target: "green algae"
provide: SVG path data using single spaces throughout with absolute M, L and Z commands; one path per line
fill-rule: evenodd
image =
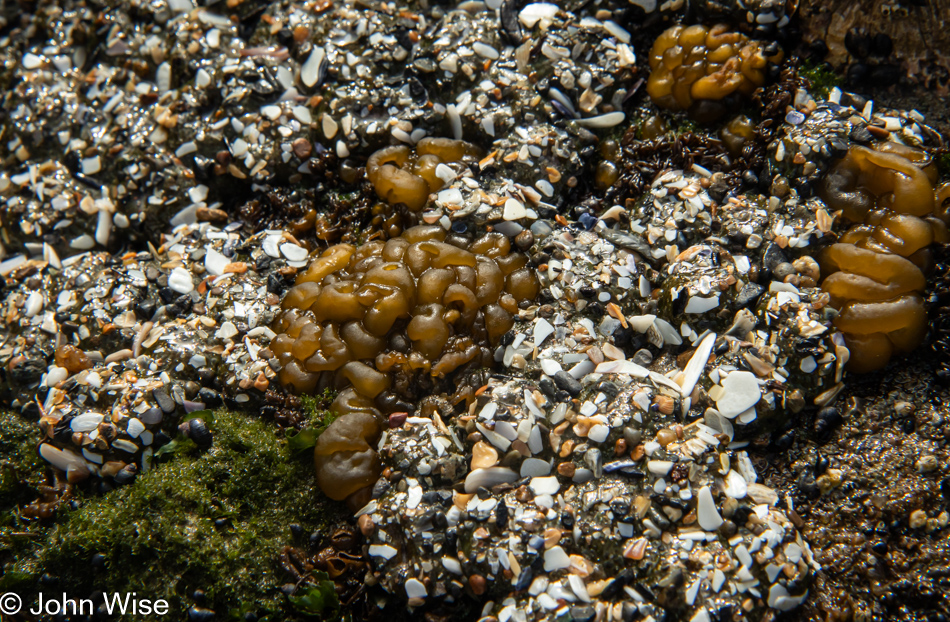
M 35 579 L 32 572 L 16 569 L 15 560 L 33 549 L 37 540 L 42 538 L 42 534 L 35 533 L 18 516 L 18 508 L 35 500 L 37 487 L 42 483 L 42 461 L 38 456 L 35 449 L 41 435 L 37 427 L 20 415 L 3 410 L 0 414 L 0 593 L 19 589 L 33 583 Z
M 284 547 L 295 543 L 290 524 L 297 524 L 296 533 L 309 534 L 343 518 L 343 509 L 326 501 L 316 491 L 310 457 L 295 457 L 286 440 L 270 424 L 240 413 L 218 410 L 213 423 L 214 442 L 208 450 L 177 454 L 138 477 L 134 483 L 100 495 L 85 489 L 77 494 L 75 510 L 61 508 L 52 525 L 33 524 L 26 527 L 33 536 L 4 569 L 4 575 L 22 580 L 48 574 L 71 598 L 87 598 L 94 592 L 135 592 L 142 598 L 167 600 L 172 618 L 183 619 L 197 589 L 205 592 L 204 607 L 216 611 L 216 619 L 241 619 L 250 612 L 262 620 L 293 619 L 299 612 L 280 589 L 291 579 L 280 567 L 279 557 Z M 35 583 L 20 593 L 27 603 L 41 588 Z
M 314 396 L 303 395 L 299 396 L 302 407 L 307 416 L 307 423 L 301 430 L 287 430 L 288 443 L 291 449 L 296 452 L 311 448 L 316 444 L 316 440 L 339 415 L 327 409 L 336 396 L 336 392 L 326 388 L 322 393 Z
M 0 512 L 6 513 L 19 504 L 28 503 L 34 499 L 32 492 L 39 481 L 42 461 L 37 454 L 35 448 L 40 439 L 40 432 L 35 425 L 18 414 L 4 411 L 0 413 Z
M 814 94 L 818 95 L 823 98 L 827 98 L 829 92 L 835 87 L 839 87 L 842 83 L 841 77 L 826 63 L 814 64 L 806 62 L 800 70 L 800 75 L 805 78 L 810 82 Z
M 950 151 L 939 154 L 937 158 L 938 180 L 940 182 L 946 182 L 950 181 Z

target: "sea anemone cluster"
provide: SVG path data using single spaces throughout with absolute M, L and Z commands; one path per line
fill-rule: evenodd
M 442 188 L 445 182 L 439 175 L 439 165 L 461 161 L 465 156 L 477 156 L 476 147 L 463 141 L 443 138 L 423 138 L 416 144 L 414 149 L 404 145 L 395 145 L 378 150 L 369 157 L 366 166 L 366 173 L 378 196 L 391 205 L 404 204 L 412 211 L 419 211 L 424 207 L 430 194 Z
M 769 45 L 749 38 L 723 24 L 708 27 L 701 25 L 671 27 L 659 36 L 651 48 L 649 59 L 651 72 L 647 84 L 647 91 L 654 103 L 663 108 L 689 111 L 691 116 L 701 121 L 715 120 L 728 110 L 728 103 L 738 96 L 749 97 L 756 88 L 765 84 L 768 67 L 781 61 L 783 54 L 777 44 Z
M 523 254 L 511 251 L 510 239 L 498 233 L 488 233 L 470 242 L 450 236 L 441 227 L 422 225 L 408 229 L 400 237 L 356 247 L 342 243 L 328 249 L 301 274 L 283 300 L 271 347 L 282 367 L 278 378 L 287 389 L 306 394 L 326 387 L 353 388 L 335 402 L 334 411 L 341 415 L 320 438 L 316 451 L 318 480 L 330 497 L 340 500 L 372 482 L 378 474 L 378 463 L 371 445 L 380 432 L 381 415 L 372 402 L 391 388 L 393 375 L 405 378 L 422 373 L 440 379 L 469 364 L 489 365 L 502 336 L 511 329 L 520 304 L 532 300 L 539 294 L 539 282 Z
M 934 210 L 942 201 L 935 197 L 936 168 L 924 152 L 894 143 L 884 143 L 875 149 L 854 145 L 824 179 L 819 193 L 830 208 L 841 211 L 844 218 L 855 223 L 835 244 L 824 250 L 820 257 L 823 276 L 822 289 L 831 295 L 832 305 L 840 311 L 833 324 L 844 334 L 850 354 L 849 369 L 858 373 L 880 369 L 896 354 L 909 352 L 921 343 L 927 331 L 927 312 L 922 294 L 926 287 L 925 273 L 932 262 L 929 248 L 934 242 L 947 243 L 946 209 Z M 946 186 L 937 193 L 941 196 L 948 194 Z

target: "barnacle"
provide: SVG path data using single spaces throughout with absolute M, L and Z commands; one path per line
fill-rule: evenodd
M 895 143 L 886 143 L 874 149 L 853 145 L 846 155 L 824 179 L 820 192 L 825 202 L 855 224 L 833 245 L 824 250 L 820 258 L 823 276 L 822 289 L 830 294 L 832 305 L 840 310 L 834 324 L 843 333 L 850 352 L 849 369 L 860 373 L 882 368 L 894 354 L 907 353 L 921 344 L 927 329 L 927 314 L 922 293 L 926 287 L 924 272 L 931 262 L 929 246 L 935 242 L 945 243 L 948 239 L 945 209 L 937 209 L 943 187 L 935 194 L 936 169 L 926 153 Z
M 647 85 L 647 91 L 654 102 L 660 107 L 676 110 L 689 110 L 693 116 L 707 117 L 710 112 L 702 110 L 702 102 L 717 101 L 736 95 L 748 96 L 765 83 L 768 63 L 779 63 L 783 53 L 778 49 L 770 49 L 765 43 L 753 40 L 738 32 L 733 32 L 723 23 L 710 28 L 700 25 L 686 27 L 679 25 L 669 28 L 655 41 L 650 53 L 649 61 L 651 72 Z
M 435 174 L 439 164 L 461 161 L 466 156 L 477 156 L 476 147 L 463 141 L 440 138 L 422 138 L 413 149 L 405 145 L 390 146 L 375 152 L 369 157 L 366 167 L 367 176 L 379 197 L 391 205 L 404 204 L 412 211 L 419 211 L 424 207 L 430 194 L 439 190 L 444 182 Z
M 319 483 L 331 498 L 342 499 L 375 480 L 380 466 L 370 445 L 378 431 L 370 422 L 383 418 L 373 402 L 392 388 L 391 374 L 425 373 L 439 379 L 470 363 L 491 362 L 491 349 L 512 326 L 520 303 L 534 299 L 540 291 L 537 277 L 527 266 L 527 256 L 512 251 L 508 237 L 490 232 L 471 242 L 449 237 L 441 227 L 422 225 L 406 230 L 401 237 L 369 243 L 358 248 L 341 243 L 326 250 L 301 274 L 283 300 L 282 310 L 273 327 L 277 333 L 270 346 L 282 367 L 278 377 L 285 387 L 304 394 L 331 386 L 344 390 L 330 409 L 341 415 L 321 437 L 315 452 Z

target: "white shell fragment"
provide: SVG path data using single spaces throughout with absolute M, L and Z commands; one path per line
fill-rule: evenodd
M 79 455 L 69 450 L 61 450 L 47 443 L 40 445 L 39 452 L 40 456 L 55 467 L 66 472 L 70 481 L 80 481 L 89 476 L 89 468 L 85 460 Z
M 224 273 L 224 271 L 230 262 L 229 259 L 215 249 L 208 249 L 205 256 L 204 264 L 208 273 L 214 276 L 219 276 Z
M 27 318 L 31 318 L 37 315 L 42 310 L 44 303 L 43 294 L 38 291 L 32 291 L 29 296 L 24 307 L 24 314 Z
M 102 414 L 96 413 L 86 413 L 74 417 L 70 422 L 70 428 L 75 432 L 89 432 L 97 428 L 98 425 L 103 421 L 104 417 Z
M 730 470 L 724 480 L 723 491 L 728 497 L 736 499 L 744 498 L 748 493 L 748 486 L 744 477 L 734 470 Z
M 470 472 L 466 477 L 464 486 L 466 493 L 471 494 L 476 492 L 481 487 L 489 488 L 501 484 L 515 482 L 518 478 L 518 474 L 514 471 L 505 467 L 493 467 L 484 469 L 476 469 Z
M 102 167 L 100 156 L 97 155 L 90 158 L 82 159 L 81 164 L 82 173 L 85 175 L 93 175 L 99 173 Z
M 694 296 L 690 297 L 685 308 L 685 314 L 702 314 L 719 306 L 719 294 L 710 297 Z
M 602 129 L 613 127 L 620 124 L 625 118 L 625 113 L 621 112 L 613 112 L 602 115 L 577 120 L 578 125 L 589 128 Z
M 780 584 L 776 583 L 770 588 L 768 598 L 768 605 L 773 608 L 783 611 L 789 611 L 799 606 L 807 597 L 807 591 L 801 597 L 795 597 L 791 596 L 787 589 Z
M 724 521 L 716 506 L 709 486 L 704 486 L 700 490 L 697 496 L 697 515 L 700 526 L 707 531 L 715 531 L 722 525 Z
M 708 361 L 717 337 L 716 333 L 709 333 L 700 343 L 687 364 L 684 370 L 684 374 L 681 384 L 681 395 L 686 397 L 692 394 L 693 390 L 705 367 Z
M 522 463 L 520 471 L 520 475 L 522 478 L 527 477 L 531 477 L 533 478 L 547 476 L 551 471 L 551 466 L 547 461 L 536 458 L 527 458 Z
M 368 550 L 369 556 L 378 557 L 388 560 L 394 557 L 398 551 L 391 546 L 383 544 L 385 545 L 373 545 L 369 546 Z
M 179 267 L 172 270 L 168 277 L 168 287 L 181 294 L 187 294 L 194 290 L 194 283 L 193 278 L 190 272 L 184 268 Z
M 529 484 L 529 487 L 532 492 L 537 495 L 552 495 L 557 493 L 560 489 L 560 484 L 555 476 L 550 476 L 548 477 L 533 477 Z
M 280 245 L 280 251 L 289 261 L 302 261 L 306 260 L 309 254 L 307 250 L 295 244 L 289 242 Z
M 730 419 L 735 417 L 755 406 L 761 398 L 761 391 L 756 377 L 753 373 L 745 371 L 733 371 L 721 382 L 723 391 L 722 395 L 717 401 L 717 408 L 722 415 Z
M 516 220 L 527 217 L 527 211 L 524 205 L 519 201 L 513 198 L 509 198 L 506 202 L 504 207 L 503 218 L 508 221 Z
M 519 13 L 519 20 L 526 28 L 531 29 L 542 19 L 550 19 L 556 16 L 559 9 L 557 5 L 549 3 L 532 3 L 526 5 Z
M 534 326 L 533 340 L 536 347 L 539 347 L 555 330 L 553 326 L 548 321 L 543 318 L 539 318 Z
M 320 81 L 326 54 L 324 48 L 320 47 L 315 47 L 301 68 L 301 80 L 305 86 L 312 88 L 316 86 Z
M 555 546 L 544 552 L 544 569 L 546 572 L 550 572 L 561 569 L 565 569 L 570 567 L 570 558 L 560 546 Z
M 145 430 L 145 426 L 139 419 L 135 418 L 130 418 L 126 430 L 130 437 L 134 438 L 138 438 Z
M 428 595 L 424 584 L 416 579 L 413 578 L 406 581 L 405 588 L 408 598 L 424 598 Z

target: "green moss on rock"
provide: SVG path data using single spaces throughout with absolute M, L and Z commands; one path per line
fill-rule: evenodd
M 295 543 L 289 525 L 297 523 L 305 535 L 343 517 L 342 509 L 316 493 L 309 457 L 295 457 L 273 426 L 243 414 L 220 410 L 214 414 L 214 443 L 206 452 L 177 456 L 139 476 L 134 483 L 102 495 L 87 493 L 75 511 L 62 511 L 32 555 L 22 555 L 13 570 L 37 576 L 46 573 L 59 578 L 61 587 L 72 597 L 85 598 L 95 591 L 135 591 L 140 597 L 167 600 L 174 619 L 183 619 L 197 589 L 205 591 L 208 607 L 217 613 L 216 619 L 239 619 L 251 611 L 261 619 L 287 619 L 295 610 L 280 589 L 289 579 L 280 568 L 279 557 L 283 547 Z M 99 554 L 105 562 L 97 569 L 92 559 Z
M 819 96 L 825 98 L 832 88 L 842 85 L 841 77 L 826 63 L 817 64 L 806 63 L 799 73 L 811 83 L 814 94 Z
M 37 454 L 35 449 L 41 435 L 37 427 L 21 415 L 11 412 L 0 412 L 0 511 L 6 513 L 20 504 L 32 501 L 32 492 L 40 477 L 42 461 Z

